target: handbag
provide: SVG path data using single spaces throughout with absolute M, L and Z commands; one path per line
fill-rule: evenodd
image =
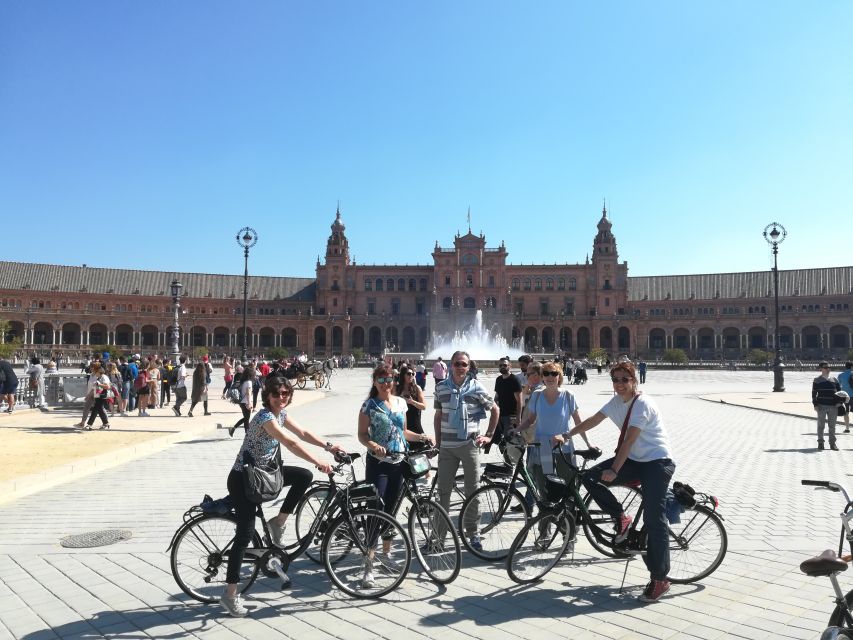
M 283 488 L 283 475 L 281 466 L 280 445 L 271 463 L 267 466 L 257 466 L 248 451 L 243 454 L 244 463 L 242 468 L 244 492 L 246 498 L 250 503 L 258 504 L 273 500 L 278 497 Z
M 417 478 L 423 476 L 431 470 L 431 464 L 427 455 L 425 454 L 419 454 L 415 455 L 410 455 L 406 458 L 405 463 L 407 465 L 404 469 L 404 475 L 409 478 Z

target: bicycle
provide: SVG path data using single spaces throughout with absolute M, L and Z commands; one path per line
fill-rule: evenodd
M 329 474 L 328 494 L 309 530 L 296 542 L 280 547 L 270 544 L 270 532 L 260 504 L 257 509 L 263 532 L 263 538 L 255 530 L 250 546 L 245 553 L 240 579 L 240 594 L 246 593 L 262 571 L 266 577 L 282 579 L 282 590 L 291 584 L 286 572 L 292 561 L 305 551 L 318 534 L 322 539 L 321 556 L 324 567 L 331 581 L 342 591 L 353 597 L 378 598 L 394 590 L 407 575 L 411 561 L 411 547 L 405 534 L 397 521 L 375 507 L 381 504 L 374 485 L 365 483 L 338 485 L 334 478 L 361 455 L 357 454 L 336 457 L 338 463 Z M 167 550 L 171 552 L 170 563 L 173 576 L 180 587 L 187 595 L 202 602 L 210 603 L 217 602 L 225 586 L 225 570 L 233 543 L 237 519 L 232 510 L 225 508 L 217 512 L 206 511 L 196 504 L 184 513 L 183 523 L 174 534 Z M 394 535 L 403 551 L 403 560 L 396 563 L 385 562 L 374 554 L 374 545 L 382 535 Z M 376 567 L 373 584 L 363 580 L 366 569 Z
M 606 527 L 613 522 L 600 511 L 591 510 L 592 497 L 581 498 L 580 490 L 586 470 L 582 467 L 565 480 L 553 474 L 546 476 L 546 498 L 538 502 L 539 515 L 528 522 L 513 541 L 506 564 L 509 577 L 518 583 L 529 583 L 539 580 L 551 570 L 568 551 L 573 551 L 577 521 L 581 523 L 588 539 L 610 549 L 612 557 L 622 557 L 628 560 L 647 551 L 647 535 L 645 524 L 639 525 L 644 508 L 641 489 L 633 488 L 640 499 L 625 537 L 618 537 Z M 668 524 L 668 535 L 670 546 L 670 569 L 667 579 L 674 583 L 691 583 L 707 577 L 721 565 L 727 550 L 727 536 L 721 515 L 717 513 L 718 499 L 710 495 L 680 490 L 674 494 L 682 508 L 691 513 L 685 524 Z M 558 446 L 557 450 L 565 459 L 565 454 Z
M 853 589 L 844 595 L 839 584 L 837 576 L 848 568 L 848 564 L 853 559 L 853 555 L 843 555 L 845 540 L 848 544 L 851 554 L 853 554 L 853 504 L 849 494 L 843 485 L 828 481 L 802 480 L 800 484 L 842 493 L 845 501 L 844 511 L 840 515 L 842 526 L 838 552 L 827 550 L 817 556 L 801 562 L 800 569 L 803 573 L 811 577 L 828 577 L 833 587 L 835 608 L 830 616 L 827 628 L 820 638 L 853 638 Z

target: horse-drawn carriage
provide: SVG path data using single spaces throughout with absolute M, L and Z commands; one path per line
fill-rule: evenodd
M 304 363 L 297 361 L 282 369 L 280 371 L 285 378 L 294 381 L 294 385 L 300 389 L 304 389 L 309 380 L 313 382 L 316 389 L 330 386 L 330 379 L 334 369 L 334 359 L 328 359 L 324 361 L 315 360 Z

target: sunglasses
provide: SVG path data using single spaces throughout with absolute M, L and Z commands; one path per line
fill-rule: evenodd
M 631 381 L 631 377 L 611 377 L 612 382 L 615 383 L 627 383 Z
M 465 368 L 469 367 L 469 363 L 460 361 L 458 362 L 454 362 L 453 365 L 454 367 Z
M 375 381 L 379 384 L 383 384 L 392 383 L 394 382 L 394 378 L 389 376 L 390 377 L 377 377 Z
M 280 397 L 289 397 L 293 394 L 291 392 L 287 391 L 281 391 L 276 394 L 272 394 L 275 395 L 276 395 Z
M 414 374 L 414 372 L 410 371 L 408 371 L 404 373 L 406 374 L 404 375 L 409 376 L 413 376 Z
M 555 377 L 559 376 L 559 372 L 558 371 L 554 371 L 548 370 L 550 371 L 544 371 L 542 372 L 542 376 L 547 377 Z

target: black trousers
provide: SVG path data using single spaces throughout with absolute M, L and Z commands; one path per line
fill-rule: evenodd
M 105 410 L 105 399 L 100 397 L 96 397 L 89 416 L 87 425 L 91 426 L 94 422 L 96 414 L 99 416 L 103 425 L 105 425 L 109 423 Z

